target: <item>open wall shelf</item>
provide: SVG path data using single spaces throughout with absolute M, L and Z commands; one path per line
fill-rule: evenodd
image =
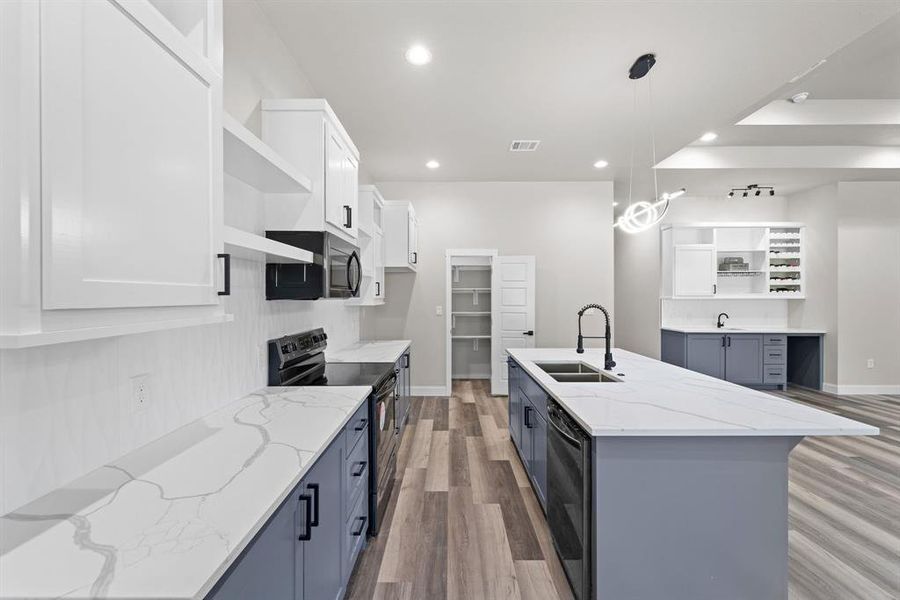
M 303 174 L 235 119 L 227 114 L 223 114 L 224 141 L 224 169 L 226 173 L 241 180 L 257 190 L 268 193 L 303 193 L 310 192 L 312 188 L 309 178 Z
M 304 263 L 309 264 L 313 263 L 314 255 L 310 252 L 226 225 L 223 230 L 223 236 L 226 249 L 234 256 L 251 260 L 274 263 Z

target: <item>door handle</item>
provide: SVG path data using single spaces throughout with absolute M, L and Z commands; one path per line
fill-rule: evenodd
M 219 297 L 220 296 L 230 295 L 231 291 L 231 255 L 228 253 L 218 253 L 217 258 L 223 259 L 223 271 L 224 275 L 223 279 L 224 289 L 218 292 Z
M 532 330 L 527 331 L 523 332 L 523 335 L 528 336 L 534 336 L 534 331 Z
M 304 503 L 305 507 L 305 524 L 304 522 L 305 531 L 298 536 L 298 541 L 307 541 L 311 540 L 311 496 L 305 494 L 301 494 L 298 499 L 299 501 Z
M 319 484 L 308 484 L 307 488 L 313 492 L 312 499 L 314 502 L 314 507 L 312 510 L 312 516 L 309 522 L 310 527 L 315 527 L 319 525 Z

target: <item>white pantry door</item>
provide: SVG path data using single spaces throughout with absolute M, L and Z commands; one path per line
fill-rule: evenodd
M 41 4 L 41 100 L 43 284 L 43 307 L 49 309 L 198 305 L 217 303 L 218 253 L 221 247 L 222 171 L 221 75 L 148 0 L 44 0 Z
M 535 256 L 498 256 L 495 260 L 492 276 L 492 342 L 493 364 L 491 383 L 492 395 L 508 395 L 507 348 L 535 347 Z

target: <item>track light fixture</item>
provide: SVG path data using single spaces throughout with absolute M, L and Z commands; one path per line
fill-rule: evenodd
M 727 195 L 728 198 L 733 198 L 736 192 L 741 192 L 741 197 L 746 198 L 752 193 L 756 197 L 760 196 L 763 190 L 768 190 L 769 196 L 775 196 L 775 191 L 773 186 L 761 186 L 757 184 L 751 184 L 741 188 L 732 188 Z

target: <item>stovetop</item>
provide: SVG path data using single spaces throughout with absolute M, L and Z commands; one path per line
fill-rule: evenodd
M 393 375 L 393 365 L 388 363 L 326 363 L 324 352 L 327 345 L 327 336 L 321 328 L 270 340 L 268 344 L 269 364 L 268 385 L 273 386 L 367 386 L 377 388 Z
M 393 365 L 381 363 L 325 363 L 323 372 L 321 376 L 301 385 L 322 386 L 369 386 L 376 387 L 383 379 L 391 374 L 393 370 Z

